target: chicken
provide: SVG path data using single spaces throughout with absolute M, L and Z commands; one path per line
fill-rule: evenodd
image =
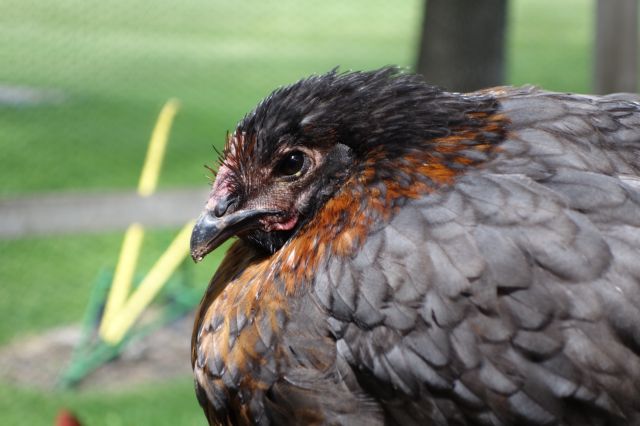
M 502 87 L 464 94 L 445 92 L 393 67 L 370 72 L 329 73 L 308 78 L 275 91 L 242 120 L 227 141 L 206 207 L 194 229 L 191 242 L 192 256 L 198 261 L 228 238 L 238 236 L 212 280 L 197 313 L 192 340 L 192 359 L 197 397 L 210 423 L 232 424 L 459 425 L 640 424 L 640 105 L 633 95 L 588 96 L 548 92 L 532 87 Z

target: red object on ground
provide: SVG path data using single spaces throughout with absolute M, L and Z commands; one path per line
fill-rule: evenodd
M 82 426 L 82 425 L 75 415 L 70 411 L 66 409 L 61 409 L 58 413 L 54 425 L 57 426 Z

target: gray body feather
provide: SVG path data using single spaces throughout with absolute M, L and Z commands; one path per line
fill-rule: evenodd
M 332 315 L 330 331 L 337 340 L 337 355 L 362 387 L 384 403 L 384 420 L 400 424 L 640 424 L 640 183 L 640 106 L 629 96 L 590 97 L 549 93 L 533 89 L 511 90 L 499 98 L 502 111 L 512 124 L 496 158 L 459 178 L 450 189 L 408 202 L 386 227 L 369 236 L 362 250 L 349 261 L 333 258 L 315 278 L 315 301 Z

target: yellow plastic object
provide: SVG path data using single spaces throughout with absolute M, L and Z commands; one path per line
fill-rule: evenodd
M 152 268 L 134 293 L 130 296 L 132 282 L 144 235 L 144 228 L 138 223 L 131 224 L 126 232 L 99 331 L 100 335 L 105 342 L 112 344 L 118 344 L 126 333 L 188 254 L 189 248 L 189 236 L 194 223 L 190 222 L 180 232 L 169 247 Z M 151 136 L 143 168 L 138 185 L 138 195 L 149 196 L 155 192 L 172 124 L 180 105 L 179 100 L 171 99 L 162 108 Z
M 127 300 L 115 317 L 106 324 L 102 337 L 107 343 L 116 344 L 121 340 L 142 312 L 149 304 L 188 254 L 190 234 L 195 222 L 191 221 L 185 225 L 167 249 L 156 262 L 135 291 Z
M 138 194 L 145 197 L 154 193 L 157 186 L 158 179 L 167 144 L 169 133 L 172 125 L 173 119 L 180 105 L 179 101 L 171 98 L 164 106 L 160 113 L 152 134 L 148 147 L 147 153 L 138 186 Z
M 128 297 L 144 235 L 144 229 L 140 224 L 136 223 L 130 225 L 125 234 L 118 262 L 115 271 L 114 276 L 100 327 L 100 333 L 102 334 L 106 326 L 120 309 Z

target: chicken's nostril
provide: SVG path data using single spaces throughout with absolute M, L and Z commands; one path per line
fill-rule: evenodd
M 213 211 L 216 217 L 222 217 L 226 213 L 230 206 L 237 199 L 233 195 L 229 194 L 222 197 L 217 201 Z

